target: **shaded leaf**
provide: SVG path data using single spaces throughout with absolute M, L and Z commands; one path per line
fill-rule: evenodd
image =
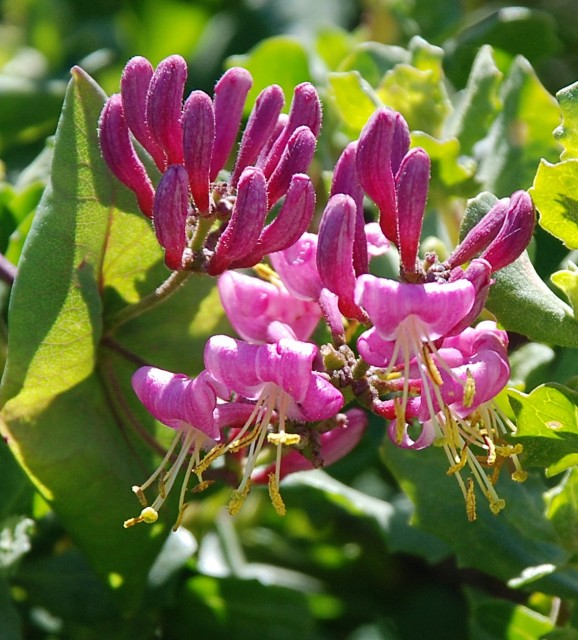
M 555 138 L 563 145 L 564 150 L 561 156 L 562 160 L 573 158 L 578 158 L 578 82 L 562 89 L 556 93 L 556 98 L 560 106 L 562 114 L 562 123 L 555 129 L 554 134 Z

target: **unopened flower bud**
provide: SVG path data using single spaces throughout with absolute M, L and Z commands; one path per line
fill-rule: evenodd
M 285 200 L 276 218 L 262 230 L 254 250 L 230 266 L 236 268 L 253 266 L 263 259 L 265 255 L 285 249 L 295 243 L 309 227 L 313 216 L 315 203 L 315 191 L 310 179 L 306 174 L 295 174 L 292 178 Z
M 363 128 L 358 143 L 356 156 L 359 179 L 365 191 L 378 207 L 380 212 L 380 218 L 379 223 L 386 238 L 392 242 L 397 243 L 397 205 L 394 174 L 392 167 L 392 154 L 394 137 L 397 121 L 395 112 L 389 109 L 381 108 L 374 113 Z
M 357 207 L 355 202 L 349 195 L 338 194 L 331 197 L 324 211 L 319 230 L 317 253 L 317 269 L 324 286 L 339 297 L 339 308 L 345 316 L 362 320 L 367 319 L 364 313 L 354 300 L 354 295 L 356 280 L 356 275 L 353 266 L 353 251 L 357 213 Z
M 493 272 L 497 271 L 510 264 L 520 256 L 530 241 L 533 233 L 535 218 L 534 206 L 528 193 L 524 191 L 517 191 L 512 195 L 505 219 L 498 233 L 480 257 L 490 263 Z
M 415 272 L 418 251 L 428 191 L 430 175 L 430 160 L 428 155 L 422 148 L 416 148 L 407 153 L 400 166 L 396 178 L 397 203 L 398 211 L 398 242 L 401 262 L 402 272 L 409 273 Z
M 209 96 L 201 91 L 194 91 L 185 102 L 183 113 L 183 127 L 184 161 L 187 170 L 191 192 L 195 205 L 201 215 L 209 212 L 210 202 L 210 185 L 209 174 L 215 136 L 215 121 L 212 102 Z
M 181 56 L 172 55 L 160 62 L 151 80 L 149 88 L 146 117 L 151 134 L 167 153 L 169 164 L 183 164 L 183 141 L 181 121 L 181 114 L 184 89 L 187 76 L 187 66 L 185 61 Z
M 287 191 L 293 175 L 297 173 L 305 173 L 308 169 L 315 151 L 316 141 L 315 136 L 307 126 L 301 126 L 296 129 L 289 139 L 283 154 L 275 170 L 270 177 L 267 184 L 269 207 L 273 206 Z
M 268 209 L 267 200 L 267 186 L 264 175 L 260 169 L 253 167 L 248 167 L 242 172 L 238 185 L 237 196 L 230 219 L 215 248 L 215 252 L 208 265 L 207 271 L 211 275 L 218 275 L 228 268 L 231 263 L 241 259 L 252 251 L 255 247 L 264 224 Z
M 263 165 L 264 174 L 268 178 L 272 175 L 284 154 L 285 149 L 294 132 L 300 127 L 304 126 L 310 129 L 315 138 L 319 134 L 322 116 L 321 105 L 316 89 L 312 84 L 306 82 L 299 85 L 295 88 L 288 119 L 285 126 L 281 133 L 276 139 L 270 150 L 266 160 Z
M 135 56 L 129 60 L 123 71 L 121 79 L 121 92 L 124 114 L 130 130 L 138 141 L 151 156 L 160 171 L 164 171 L 167 164 L 166 155 L 163 149 L 152 136 L 148 124 L 146 112 L 147 106 L 147 98 L 150 84 L 154 71 L 152 65 L 145 57 Z
M 159 243 L 165 249 L 165 263 L 169 269 L 178 270 L 182 268 L 182 257 L 187 244 L 187 237 L 186 226 L 189 207 L 188 196 L 188 179 L 186 169 L 181 165 L 170 165 L 163 175 L 159 183 L 155 198 L 153 220 L 156 235 Z
M 458 266 L 452 271 L 449 280 L 451 282 L 463 279 L 467 280 L 473 284 L 475 292 L 475 296 L 473 304 L 468 313 L 463 316 L 460 320 L 446 335 L 457 335 L 473 324 L 482 311 L 486 303 L 492 281 L 491 276 L 492 269 L 490 264 L 486 260 L 479 258 L 474 258 L 470 263 L 465 271 Z
M 233 67 L 224 73 L 215 86 L 214 97 L 215 129 L 215 141 L 211 164 L 210 179 L 214 182 L 220 170 L 224 168 L 237 136 L 247 95 L 253 83 L 251 75 L 247 70 L 240 67 Z
M 125 185 L 135 193 L 140 210 L 148 217 L 152 217 L 153 211 L 154 189 L 143 164 L 136 154 L 130 138 L 129 131 L 124 114 L 121 96 L 116 94 L 108 99 L 101 115 L 99 125 L 99 137 L 101 150 L 105 161 L 115 176 Z
M 368 272 L 369 264 L 367 241 L 365 234 L 365 223 L 363 215 L 363 201 L 364 195 L 357 171 L 356 162 L 357 141 L 349 144 L 342 153 L 336 164 L 333 175 L 330 194 L 332 196 L 341 193 L 351 196 L 357 205 L 357 214 L 353 252 L 353 262 L 356 275 Z
M 264 148 L 267 142 L 274 134 L 284 102 L 283 90 L 277 85 L 272 85 L 267 87 L 261 92 L 256 101 L 243 134 L 235 167 L 230 181 L 235 187 L 243 169 L 256 163 L 260 153 Z

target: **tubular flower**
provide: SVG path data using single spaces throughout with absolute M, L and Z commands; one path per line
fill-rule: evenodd
M 205 367 L 229 394 L 237 394 L 255 402 L 253 411 L 233 440 L 223 447 L 222 453 L 247 449 L 247 458 L 243 477 L 229 504 L 229 510 L 232 515 L 239 510 L 250 489 L 252 473 L 256 465 L 258 456 L 266 441 L 277 448 L 275 470 L 269 476 L 269 492 L 276 511 L 281 515 L 286 512 L 278 487 L 280 478 L 283 445 L 297 445 L 301 439 L 299 434 L 290 430 L 290 422 L 315 422 L 333 417 L 342 407 L 344 400 L 342 395 L 323 374 L 314 369 L 314 362 L 318 351 L 315 345 L 284 338 L 273 344 L 260 345 L 250 344 L 225 336 L 212 336 L 205 347 Z M 273 418 L 276 414 L 276 425 Z
M 285 336 L 304 341 L 308 339 L 318 323 L 321 316 L 321 310 L 315 302 L 298 299 L 291 295 L 279 279 L 268 282 L 233 271 L 227 271 L 218 278 L 219 295 L 227 316 L 233 327 L 242 338 L 250 342 L 272 342 L 278 339 L 280 331 L 285 330 Z
M 245 102 L 253 81 L 248 70 L 237 67 L 228 70 L 217 83 L 212 97 L 201 91 L 193 91 L 183 103 L 187 67 L 183 58 L 175 54 L 160 62 L 155 71 L 146 58 L 136 57 L 127 62 L 121 81 L 121 91 L 107 100 L 99 121 L 99 135 L 102 154 L 113 174 L 135 193 L 140 210 L 153 220 L 157 237 L 166 254 L 166 264 L 171 269 L 205 270 L 216 276 L 235 262 L 239 266 L 253 266 L 268 253 L 289 247 L 307 228 L 313 215 L 314 193 L 309 178 L 304 175 L 312 159 L 321 123 L 321 106 L 316 90 L 307 82 L 296 87 L 288 118 L 281 114 L 284 98 L 281 88 L 273 84 L 261 92 L 250 115 L 231 174 L 224 172 L 238 135 Z M 155 187 L 136 149 L 135 141 L 152 159 L 162 175 Z M 265 218 L 275 203 L 288 196 L 276 220 L 265 226 Z M 169 195 L 175 188 L 179 194 L 172 199 Z
M 132 487 L 143 507 L 140 516 L 125 521 L 124 526 L 129 527 L 140 522 L 152 523 L 157 520 L 159 510 L 173 486 L 179 471 L 184 465 L 187 455 L 190 456 L 181 490 L 179 502 L 179 522 L 184 508 L 184 500 L 187 484 L 194 467 L 199 464 L 202 451 L 213 447 L 220 438 L 220 433 L 213 414 L 216 407 L 216 394 L 205 374 L 193 379 L 181 374 L 176 374 L 152 367 L 142 367 L 133 375 L 132 382 L 134 391 L 147 410 L 158 420 L 176 431 L 174 438 L 165 456 L 157 469 L 143 485 Z M 149 507 L 144 492 L 158 478 L 159 495 Z M 180 450 L 172 465 L 171 460 L 180 443 Z

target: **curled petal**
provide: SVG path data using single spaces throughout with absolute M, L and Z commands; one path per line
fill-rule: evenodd
M 419 245 L 428 191 L 430 175 L 430 158 L 422 148 L 414 148 L 406 155 L 401 163 L 396 178 L 397 201 L 398 211 L 398 245 L 403 272 L 411 273 L 415 272 Z
M 215 86 L 214 99 L 215 127 L 215 140 L 213 153 L 211 161 L 210 180 L 214 181 L 220 171 L 225 165 L 235 142 L 239 128 L 247 95 L 253 83 L 251 75 L 247 70 L 240 67 L 233 67 L 224 73 Z
M 307 172 L 315 151 L 316 139 L 313 133 L 305 126 L 297 128 L 290 138 L 277 166 L 269 178 L 267 184 L 269 207 L 272 207 L 282 196 L 286 194 L 294 174 Z
M 115 176 L 124 184 L 135 193 L 140 210 L 150 218 L 153 214 L 154 189 L 143 164 L 136 154 L 129 135 L 129 130 L 125 118 L 120 94 L 115 94 L 108 99 L 102 112 L 99 123 L 99 138 L 101 150 L 105 161 Z
M 388 430 L 388 434 L 392 442 L 403 449 L 407 449 L 420 450 L 431 445 L 435 439 L 435 428 L 433 422 L 429 420 L 421 422 L 419 427 L 420 431 L 418 437 L 413 437 L 408 433 L 409 425 L 406 424 L 400 439 L 400 434 L 398 431 L 398 426 L 395 420 L 389 422 Z
M 399 325 L 410 316 L 418 318 L 423 328 L 428 333 L 424 337 L 435 340 L 447 334 L 470 310 L 474 303 L 476 292 L 472 283 L 464 279 L 454 282 L 441 284 L 437 283 L 415 284 L 400 283 L 395 281 L 370 275 L 363 275 L 358 280 L 356 288 L 356 300 L 366 311 L 374 324 L 375 329 L 384 340 L 396 340 Z
M 184 162 L 187 170 L 191 192 L 196 206 L 201 214 L 209 212 L 210 202 L 210 185 L 209 174 L 215 136 L 215 122 L 212 102 L 209 96 L 201 91 L 194 91 L 185 102 L 183 113 L 183 128 Z
M 263 227 L 268 208 L 267 203 L 267 186 L 262 171 L 256 168 L 250 167 L 244 170 L 239 181 L 237 196 L 231 217 L 226 228 L 220 237 L 207 269 L 210 275 L 219 275 L 234 262 L 251 253 L 255 247 Z
M 154 203 L 153 218 L 155 233 L 160 245 L 165 249 L 165 261 L 168 269 L 181 270 L 183 253 L 187 245 L 187 239 L 186 226 L 189 207 L 188 198 L 188 180 L 186 171 L 182 165 L 170 165 L 160 180 L 157 190 Z
M 153 367 L 142 367 L 135 372 L 132 378 L 132 386 L 139 399 L 145 407 L 157 420 L 174 429 L 187 429 L 193 427 L 205 434 L 209 438 L 216 441 L 220 439 L 219 429 L 213 417 L 213 411 L 216 406 L 216 396 L 205 372 L 196 378 L 190 378 L 183 374 L 177 374 Z
M 460 279 L 464 279 L 468 281 L 473 285 L 475 292 L 475 300 L 469 312 L 458 322 L 454 326 L 448 333 L 452 335 L 458 334 L 472 324 L 481 313 L 485 305 L 492 282 L 491 277 L 491 266 L 487 261 L 481 258 L 476 258 L 470 263 L 465 271 L 458 267 L 453 270 L 450 275 L 450 282 L 454 282 Z
M 397 120 L 395 112 L 390 109 L 382 108 L 374 113 L 363 128 L 358 143 L 356 156 L 357 160 L 357 169 L 360 182 L 368 196 L 375 202 L 380 211 L 380 225 L 387 239 L 395 243 L 397 239 L 397 205 L 394 174 L 392 167 L 392 152 Z
M 265 88 L 257 98 L 243 134 L 237 159 L 231 179 L 231 184 L 236 185 L 243 169 L 250 165 L 255 165 L 260 154 L 267 142 L 274 134 L 278 121 L 279 116 L 284 104 L 284 98 L 282 90 L 278 85 L 272 85 Z
M 145 57 L 135 56 L 129 60 L 124 69 L 121 78 L 121 92 L 123 107 L 127 123 L 134 136 L 143 147 L 151 156 L 160 171 L 164 171 L 166 167 L 166 156 L 163 149 L 152 136 L 148 124 L 146 114 L 148 89 L 154 72 L 152 65 Z
M 166 151 L 169 164 L 183 164 L 183 138 L 181 122 L 181 114 L 184 89 L 187 76 L 187 66 L 185 61 L 181 56 L 172 55 L 160 62 L 150 82 L 147 103 L 146 117 L 151 134 L 158 144 Z
M 364 228 L 364 232 L 366 240 L 369 259 L 385 254 L 388 250 L 390 245 L 380 228 L 378 223 L 367 223 Z

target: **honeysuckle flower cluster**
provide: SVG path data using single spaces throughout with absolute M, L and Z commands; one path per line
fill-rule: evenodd
M 204 350 L 204 370 L 195 378 L 149 366 L 138 369 L 133 377 L 134 392 L 153 417 L 176 432 L 172 443 L 156 472 L 143 484 L 132 488 L 143 506 L 140 514 L 124 523 L 152 522 L 183 469 L 177 525 L 182 521 L 188 490 L 201 491 L 218 479 L 234 485 L 228 511 L 237 513 L 253 485 L 267 483 L 272 503 L 279 515 L 286 513 L 279 483 L 287 474 L 331 464 L 349 453 L 362 438 L 371 412 L 383 420 L 385 432 L 396 446 L 413 450 L 440 446 L 463 493 L 469 520 L 476 519 L 476 494 L 481 492 L 496 515 L 506 504 L 494 488 L 501 469 L 508 466 L 514 481 L 526 479 L 518 458 L 522 446 L 508 444 L 507 436 L 516 428 L 494 401 L 509 382 L 508 335 L 491 320 L 479 322 L 495 273 L 515 260 L 529 243 L 534 227 L 534 209 L 527 192 L 520 191 L 496 203 L 443 261 L 434 252 L 419 253 L 430 178 L 430 160 L 423 148 L 411 148 L 409 127 L 401 115 L 385 107 L 377 109 L 356 140 L 347 145 L 337 162 L 317 233 L 310 228 L 315 206 L 315 188 L 306 173 L 312 160 L 321 123 L 321 105 L 315 88 L 306 82 L 296 87 L 288 115 L 281 114 L 285 98 L 275 84 L 260 92 L 233 155 L 252 78 L 244 68 L 229 69 L 217 83 L 213 97 L 195 90 L 183 101 L 187 64 L 178 56 L 170 56 L 154 69 L 145 58 L 132 58 L 123 72 L 120 94 L 108 98 L 98 126 L 103 157 L 116 177 L 134 192 L 141 211 L 151 219 L 169 270 L 196 271 L 216 277 L 222 305 L 238 338 L 222 335 L 211 336 Z M 387 253 L 398 258 L 399 276 L 394 279 L 372 274 L 372 259 Z M 374 203 L 378 221 L 366 223 L 369 202 Z M 150 505 L 146 495 L 156 482 L 158 494 Z

